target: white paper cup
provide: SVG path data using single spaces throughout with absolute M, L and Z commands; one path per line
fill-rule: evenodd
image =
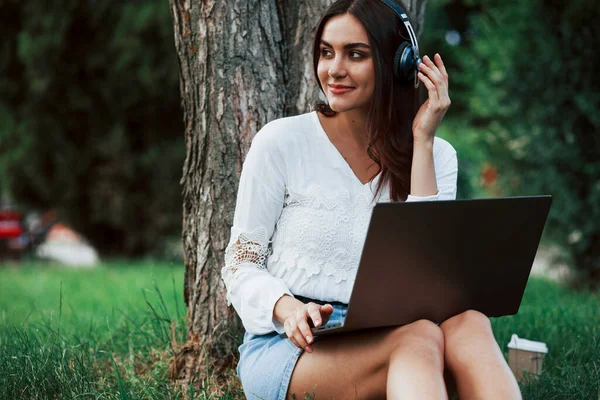
M 508 363 L 510 368 L 519 382 L 523 382 L 530 378 L 536 378 L 542 373 L 542 368 L 543 360 L 548 351 L 547 345 L 542 342 L 537 342 L 519 338 L 516 334 L 513 334 L 508 345 Z

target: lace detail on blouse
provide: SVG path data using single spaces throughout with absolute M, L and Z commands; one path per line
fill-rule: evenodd
M 304 270 L 307 283 L 311 276 L 323 273 L 327 276 L 332 276 L 338 284 L 349 279 L 353 280 L 357 270 L 372 210 L 372 193 L 370 198 L 364 191 L 353 197 L 346 188 L 339 188 L 333 193 L 327 193 L 331 190 L 313 184 L 305 194 L 300 194 L 286 188 L 284 207 L 273 237 L 273 251 L 272 260 L 286 270 L 297 268 Z
M 230 242 L 225 251 L 225 266 L 222 272 L 225 283 L 234 276 L 240 267 L 248 266 L 249 263 L 253 267 L 260 269 L 266 269 L 266 261 L 271 252 L 270 242 L 265 228 L 259 228 L 250 233 L 238 231 L 234 228 L 232 231 Z

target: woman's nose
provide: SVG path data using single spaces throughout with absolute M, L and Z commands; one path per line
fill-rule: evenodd
M 336 56 L 332 62 L 331 64 L 328 72 L 330 77 L 334 78 L 341 77 L 345 76 L 347 71 L 346 70 L 343 60 L 341 56 Z

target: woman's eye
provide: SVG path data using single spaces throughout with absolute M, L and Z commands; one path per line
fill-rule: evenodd
M 355 51 L 351 51 L 348 53 L 350 57 L 351 58 L 357 59 L 364 58 L 364 56 L 362 53 Z M 323 49 L 320 50 L 320 53 L 322 56 L 329 57 L 333 55 L 333 53 L 331 50 L 323 48 Z

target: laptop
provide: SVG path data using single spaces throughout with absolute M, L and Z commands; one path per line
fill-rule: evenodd
M 552 196 L 546 195 L 487 199 L 455 200 L 447 201 L 377 203 L 373 210 L 345 320 L 341 323 L 328 324 L 312 330 L 315 337 L 350 332 L 364 329 L 405 325 L 423 318 L 438 323 L 469 309 L 477 310 L 490 317 L 496 317 L 517 314 L 551 205 Z

